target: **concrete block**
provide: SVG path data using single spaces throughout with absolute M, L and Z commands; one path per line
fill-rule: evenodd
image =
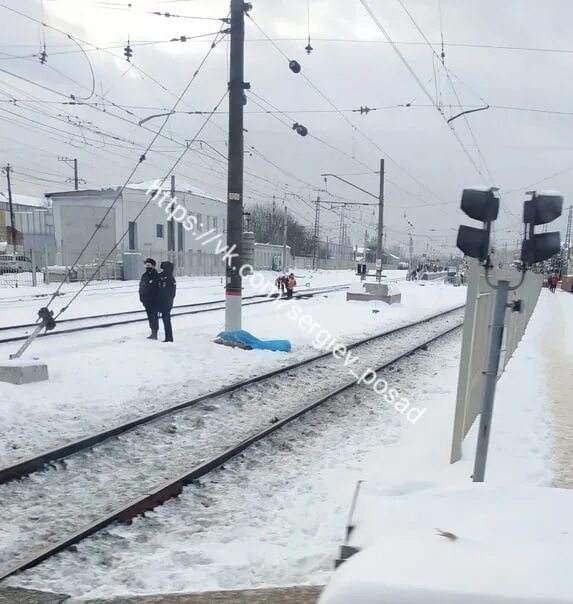
M 46 364 L 39 360 L 29 360 L 16 359 L 6 362 L 0 363 L 0 382 L 6 382 L 18 385 L 26 384 L 41 381 L 48 380 L 48 368 Z
M 363 284 L 364 292 L 352 291 L 348 291 L 346 295 L 346 301 L 380 301 L 388 304 L 399 303 L 401 302 L 401 294 L 396 285 L 380 283 L 365 282 Z
M 389 295 L 389 285 L 384 283 L 370 282 L 365 282 L 363 285 L 366 293 L 371 294 L 376 294 L 381 296 L 385 296 Z

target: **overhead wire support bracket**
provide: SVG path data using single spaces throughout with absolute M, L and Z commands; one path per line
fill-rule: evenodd
M 42 307 L 38 312 L 38 320 L 41 321 L 16 353 L 10 355 L 10 359 L 16 359 L 21 357 L 22 355 L 31 344 L 39 335 L 42 330 L 51 331 L 56 327 L 56 322 L 53 315 L 53 311 L 51 311 L 46 307 Z
M 447 120 L 448 125 L 449 124 L 454 120 L 464 115 L 470 114 L 471 113 L 478 112 L 486 110 L 490 108 L 490 104 L 488 104 L 484 107 L 483 107 L 467 110 L 455 115 Z

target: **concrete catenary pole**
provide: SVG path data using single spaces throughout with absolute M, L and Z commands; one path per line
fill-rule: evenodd
M 383 245 L 384 215 L 384 159 L 380 159 L 380 172 L 379 195 L 379 205 L 378 226 L 377 239 L 376 262 L 377 265 L 376 270 L 377 282 L 381 281 Z
M 243 176 L 244 148 L 243 125 L 244 90 L 247 86 L 244 81 L 244 63 L 245 13 L 249 6 L 241 0 L 231 0 L 230 41 L 229 113 L 228 156 L 227 227 L 227 252 L 229 256 L 226 265 L 226 284 L 225 329 L 229 331 L 242 329 L 242 280 L 240 272 L 241 262 L 243 205 Z
M 288 212 L 287 207 L 285 202 L 284 211 L 283 236 L 283 253 L 282 264 L 283 272 L 287 272 L 287 244 Z
M 4 169 L 7 180 L 8 199 L 10 220 L 11 234 L 11 239 L 13 250 L 12 250 L 15 254 L 16 239 L 15 216 L 13 206 L 12 192 L 11 185 L 11 167 L 8 163 Z

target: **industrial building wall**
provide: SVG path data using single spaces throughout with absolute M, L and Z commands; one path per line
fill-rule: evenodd
M 199 251 L 208 254 L 222 249 L 226 244 L 226 219 L 227 207 L 224 202 L 209 199 L 186 193 L 176 191 L 175 204 L 183 208 L 174 215 L 179 219 L 174 221 L 173 232 L 174 236 L 173 249 L 169 251 L 168 244 L 169 230 L 168 207 L 171 203 L 166 200 L 162 201 L 162 194 L 151 202 L 136 222 L 137 239 L 135 248 L 140 251 L 149 255 L 153 252 L 172 251 L 178 252 Z M 124 231 L 128 229 L 129 222 L 134 220 L 138 213 L 150 197 L 142 190 L 125 189 L 123 193 L 122 215 L 121 222 Z M 197 227 L 190 230 L 185 227 L 185 217 L 193 215 L 197 221 Z M 122 242 L 122 251 L 134 251 L 129 249 L 129 237 Z M 202 240 L 197 238 L 213 229 L 213 233 Z
M 57 263 L 65 266 L 72 265 L 94 232 L 97 225 L 101 225 L 79 261 L 83 264 L 90 263 L 102 260 L 108 253 L 116 241 L 116 228 L 115 209 L 111 210 L 106 218 L 104 218 L 108 208 L 100 205 L 82 205 L 78 206 L 63 204 L 59 207 L 59 231 L 60 237 Z

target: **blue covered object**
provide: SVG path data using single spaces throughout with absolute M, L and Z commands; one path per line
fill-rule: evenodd
M 243 330 L 237 330 L 235 331 L 223 331 L 218 334 L 216 342 L 221 344 L 234 345 L 246 349 L 266 350 L 287 352 L 291 352 L 291 343 L 287 340 L 260 340 L 248 332 Z

